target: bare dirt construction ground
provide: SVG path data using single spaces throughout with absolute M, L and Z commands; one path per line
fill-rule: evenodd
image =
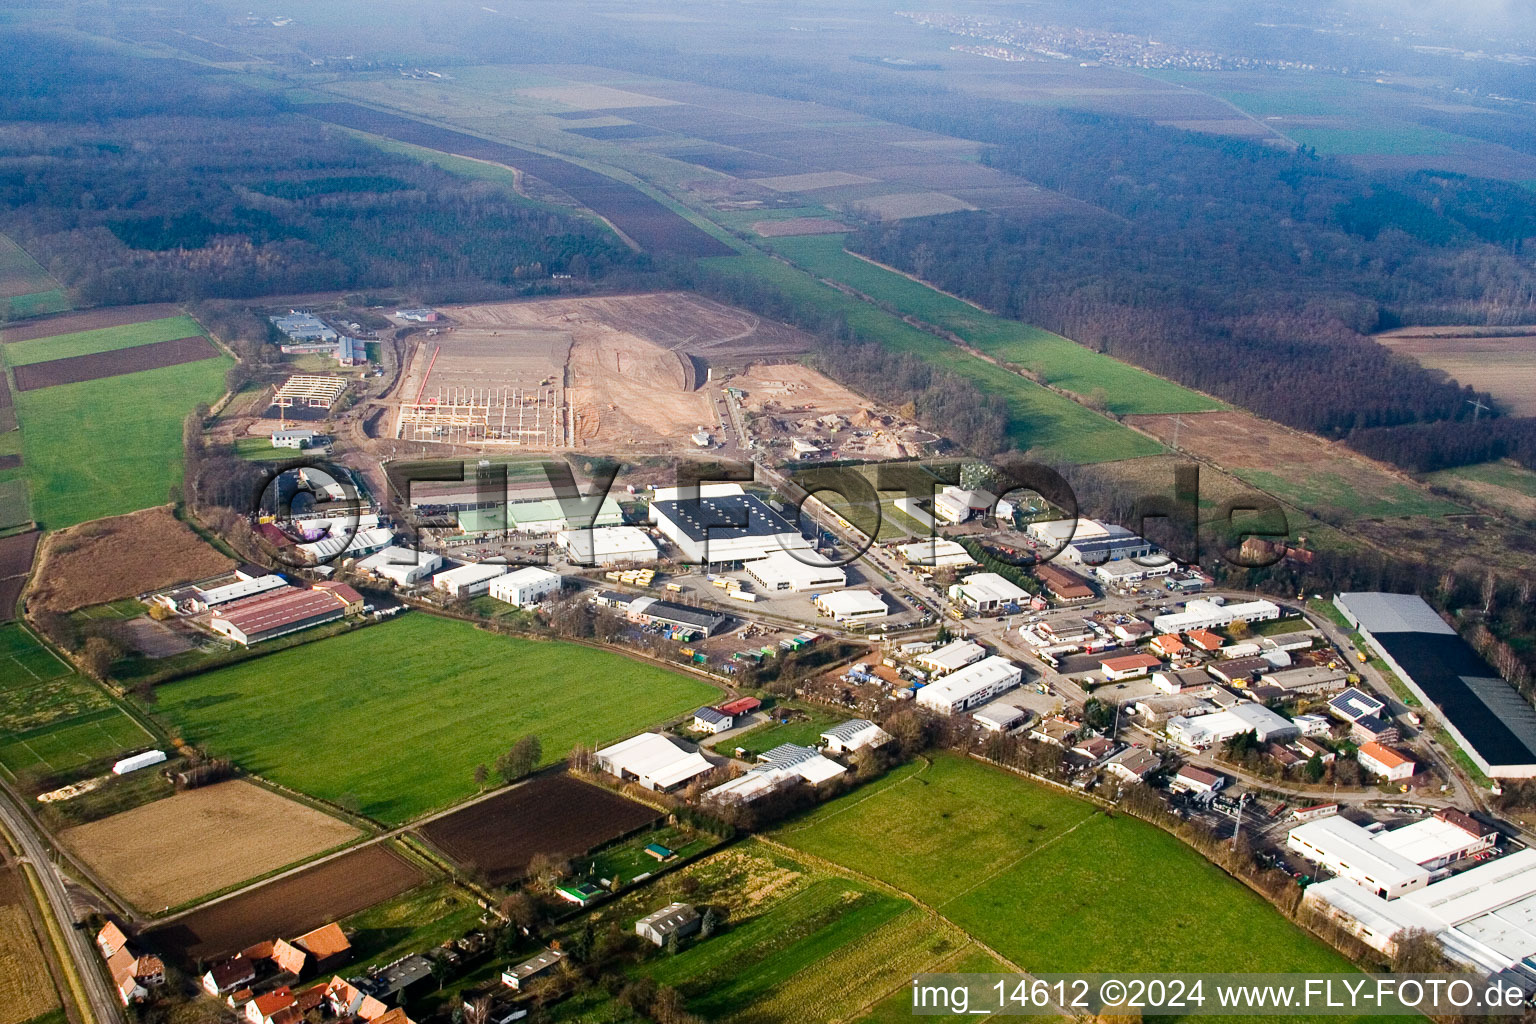
M 249 782 L 235 780 L 190 790 L 60 833 L 60 839 L 131 903 L 150 911 L 181 904 L 341 845 L 361 834 L 350 825 Z
M 177 315 L 181 310 L 173 304 L 146 304 L 142 305 L 112 307 L 60 315 L 0 329 L 0 343 L 5 343 L 42 338 L 90 330 L 144 322 Z
M 48 570 L 41 574 L 29 600 L 52 610 L 63 612 L 133 596 L 179 583 L 212 577 L 234 568 L 235 562 L 214 549 L 164 507 L 155 508 L 87 523 L 52 534 L 41 555 Z
M 350 915 L 413 888 L 424 880 L 424 873 L 385 845 L 374 844 L 206 907 L 151 932 L 146 938 L 146 945 L 191 959 L 230 955 L 258 941 L 299 934 Z
M 657 821 L 659 812 L 604 789 L 564 775 L 545 776 L 442 818 L 421 829 L 425 837 L 450 857 L 483 873 L 491 886 L 521 882 L 534 855 L 541 853 L 572 859 Z
M 24 391 L 64 384 L 94 380 L 217 357 L 220 352 L 203 336 L 194 336 L 87 355 L 70 357 L 19 366 L 14 369 L 17 390 Z
M 1490 394 L 1503 410 L 1518 416 L 1536 415 L 1536 327 L 1491 329 L 1484 327 L 1416 327 L 1402 329 L 1375 336 L 1375 340 L 1429 368 L 1441 370 L 1459 382 Z
M 870 402 L 809 367 L 796 363 L 754 364 L 747 372 L 726 378 L 722 383 L 747 392 L 741 406 L 748 416 L 752 433 L 766 439 L 793 437 L 804 439 L 829 452 L 836 450 L 842 457 L 897 458 L 917 453 L 923 440 L 933 438 L 933 434 L 873 406 Z
M 849 226 L 833 219 L 825 218 L 804 217 L 778 220 L 764 220 L 753 223 L 752 228 L 760 237 L 776 237 L 839 233 L 851 230 Z
M 559 299 L 453 308 L 444 312 L 463 325 L 452 333 L 488 328 L 563 331 L 571 337 L 566 396 L 571 408 L 576 447 L 624 446 L 633 443 L 683 444 L 700 426 L 714 432 L 720 424 L 711 394 L 702 388 L 707 371 L 693 355 L 707 360 L 739 358 L 742 353 L 805 351 L 807 339 L 791 329 L 726 306 L 679 292 L 599 298 Z
M 57 996 L 49 977 L 49 971 L 24 901 L 31 899 L 16 869 L 5 863 L 0 866 L 0 1024 L 20 1024 L 38 1017 L 58 1006 Z

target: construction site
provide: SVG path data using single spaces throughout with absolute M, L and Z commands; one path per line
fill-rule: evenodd
M 559 330 L 502 328 L 464 323 L 452 330 L 433 333 L 419 343 L 397 394 L 401 395 L 394 437 L 406 441 L 466 446 L 511 446 L 550 450 L 569 446 L 566 376 L 573 342 L 571 333 Z

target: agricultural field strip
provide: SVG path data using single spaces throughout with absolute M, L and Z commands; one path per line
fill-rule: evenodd
M 202 327 L 190 316 L 179 315 L 128 324 L 110 326 L 63 334 L 48 335 L 6 343 L 0 350 L 9 366 L 14 367 L 78 356 L 92 355 L 121 349 L 203 335 Z
M 205 336 L 197 335 L 161 342 L 151 342 L 130 347 L 15 366 L 12 370 L 18 392 L 120 376 L 219 357 L 221 353 Z

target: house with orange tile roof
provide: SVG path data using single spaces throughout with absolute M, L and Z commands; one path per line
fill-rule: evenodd
M 282 939 L 278 939 L 273 943 L 270 958 L 279 970 L 297 976 L 303 973 L 307 958 L 306 951 Z
M 324 969 L 327 964 L 335 962 L 349 952 L 351 948 L 350 943 L 339 924 L 333 922 L 293 939 L 293 944 L 308 953 L 318 968 Z
M 1203 651 L 1212 652 L 1219 650 L 1225 643 L 1225 639 L 1210 630 L 1199 629 L 1189 631 L 1185 634 L 1186 638 L 1191 645 Z

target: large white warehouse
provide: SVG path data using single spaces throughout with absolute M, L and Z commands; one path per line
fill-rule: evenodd
M 1165 727 L 1169 737 L 1184 746 L 1196 749 L 1206 749 L 1250 731 L 1254 732 L 1261 743 L 1294 739 L 1300 735 L 1300 727 L 1267 708 L 1255 703 L 1245 702 L 1237 704 L 1226 710 L 1191 718 L 1179 716 L 1170 719 Z
M 1259 600 L 1221 604 L 1205 599 L 1195 599 L 1188 602 L 1182 612 L 1160 615 L 1155 618 L 1153 624 L 1157 631 L 1164 634 L 1185 632 L 1192 630 L 1222 628 L 1240 620 L 1250 623 L 1279 619 L 1281 612 L 1279 606 L 1267 600 Z
M 563 581 L 560 575 L 535 566 L 526 566 L 515 571 L 490 579 L 488 591 L 490 597 L 518 607 L 525 607 L 540 603 L 552 595 L 559 594 Z
M 682 553 L 685 560 L 699 565 L 720 566 L 760 559 L 781 551 L 810 549 L 811 545 L 795 526 L 756 496 L 747 494 L 737 484 L 716 484 L 701 488 L 698 500 L 661 496 L 678 492 L 677 488 L 657 489 L 657 499 L 650 504 L 649 519 Z
M 454 597 L 472 597 L 487 593 L 491 580 L 508 572 L 508 565 L 499 563 L 467 563 L 434 575 L 432 581 L 433 587 Z
M 959 669 L 930 684 L 919 689 L 916 694 L 917 703 L 938 713 L 947 715 L 961 713 L 1017 686 L 1022 680 L 1022 668 L 1001 656 L 992 656 Z
M 618 525 L 586 530 L 561 530 L 557 535 L 557 543 L 573 564 L 587 566 L 604 566 L 631 563 L 647 563 L 655 561 L 658 556 L 657 545 L 645 531 L 635 526 Z

